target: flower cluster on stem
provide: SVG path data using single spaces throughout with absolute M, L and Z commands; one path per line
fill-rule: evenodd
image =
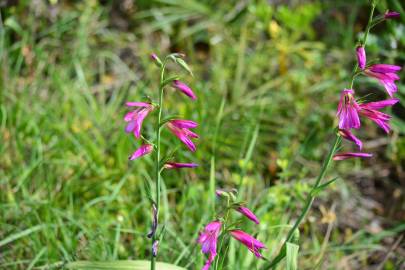
M 220 250 L 224 240 L 229 235 L 247 248 L 259 259 L 263 258 L 260 250 L 266 248 L 264 244 L 251 235 L 242 230 L 237 227 L 238 223 L 230 220 L 230 211 L 234 211 L 238 212 L 250 220 L 257 224 L 261 223 L 254 213 L 242 203 L 237 201 L 235 195 L 236 191 L 234 190 L 230 191 L 216 190 L 216 194 L 220 201 L 226 203 L 225 205 L 221 204 L 221 211 L 217 214 L 215 219 L 206 225 L 203 232 L 199 236 L 198 241 L 201 245 L 201 249 L 202 253 L 207 254 L 208 258 L 202 270 L 208 270 L 215 261 L 214 269 L 217 269 L 219 262 L 217 247 L 218 239 L 221 239 Z M 226 254 L 220 254 L 223 256 Z
M 323 163 L 320 173 L 316 179 L 315 183 L 307 196 L 305 204 L 301 213 L 298 217 L 289 231 L 285 240 L 277 256 L 262 268 L 264 270 L 273 269 L 286 255 L 286 244 L 291 241 L 295 231 L 304 220 L 311 207 L 317 193 L 326 187 L 336 179 L 333 179 L 325 183 L 321 183 L 333 159 L 336 161 L 345 160 L 351 158 L 369 158 L 373 154 L 362 152 L 346 152 L 336 153 L 343 138 L 356 144 L 359 150 L 362 150 L 363 145 L 362 141 L 353 134 L 353 130 L 358 130 L 361 126 L 361 118 L 366 118 L 373 121 L 387 133 L 390 131 L 389 121 L 391 116 L 378 110 L 396 104 L 399 100 L 393 97 L 394 93 L 398 91 L 395 81 L 399 79 L 397 73 L 401 68 L 398 66 L 386 64 L 381 64 L 367 65 L 366 48 L 367 37 L 371 29 L 378 24 L 388 19 L 397 18 L 400 14 L 389 10 L 385 14 L 374 17 L 374 12 L 377 1 L 372 1 L 372 5 L 368 23 L 363 38 L 356 47 L 357 62 L 354 68 L 350 85 L 347 89 L 342 90 L 337 110 L 338 126 L 336 129 L 334 141 L 326 158 Z M 390 97 L 389 99 L 365 103 L 357 101 L 353 86 L 355 78 L 361 74 L 377 79 L 380 84 L 382 84 Z
M 136 139 L 141 139 L 141 146 L 130 155 L 129 160 L 134 160 L 151 153 L 155 151 L 155 198 L 150 197 L 152 204 L 152 225 L 147 237 L 151 239 L 151 270 L 156 269 L 156 258 L 158 254 L 158 248 L 161 241 L 163 229 L 157 234 L 160 203 L 161 175 L 162 171 L 166 169 L 194 168 L 198 166 L 196 163 L 185 163 L 173 161 L 171 156 L 163 156 L 161 152 L 161 131 L 164 126 L 184 143 L 190 151 L 196 151 L 196 147 L 191 138 L 198 138 L 198 135 L 190 130 L 195 128 L 199 125 L 194 121 L 181 119 L 171 119 L 167 121 L 163 121 L 163 101 L 165 88 L 170 85 L 193 100 L 197 98 L 191 88 L 186 84 L 179 80 L 179 76 L 166 77 L 166 65 L 168 61 L 172 61 L 188 72 L 192 73 L 183 58 L 183 54 L 174 53 L 165 57 L 163 61 L 155 54 L 151 54 L 151 59 L 160 69 L 160 79 L 157 104 L 150 101 L 146 102 L 127 102 L 126 106 L 136 109 L 129 112 L 124 116 L 124 120 L 127 124 L 124 130 L 128 133 L 133 133 Z M 154 143 L 146 139 L 142 134 L 142 125 L 146 117 L 154 110 L 157 110 L 156 123 L 155 129 L 156 133 Z

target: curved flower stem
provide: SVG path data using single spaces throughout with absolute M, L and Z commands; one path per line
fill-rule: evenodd
M 290 241 L 295 231 L 303 221 L 310 209 L 315 198 L 315 192 L 320 185 L 332 160 L 333 156 L 337 149 L 341 141 L 341 135 L 335 134 L 334 142 L 326 158 L 323 163 L 321 171 L 317 178 L 315 183 L 310 191 L 307 196 L 305 205 L 300 215 L 292 227 L 289 231 L 285 240 L 279 253 L 269 264 L 265 266 L 265 270 L 271 268 L 277 265 L 286 255 L 285 246 L 286 248 L 286 243 Z
M 161 127 L 162 111 L 163 101 L 164 85 L 164 81 L 165 63 L 162 64 L 161 70 L 159 90 L 158 110 L 158 114 L 156 126 L 156 145 L 155 143 L 156 148 L 155 171 L 155 186 L 156 198 L 155 198 L 157 217 L 159 216 L 160 202 L 161 177 L 160 158 L 160 143 Z M 152 251 L 151 253 L 151 270 L 156 270 L 156 258 Z M 152 238 L 151 247 L 151 251 L 154 243 L 157 239 L 158 240 L 155 232 Z

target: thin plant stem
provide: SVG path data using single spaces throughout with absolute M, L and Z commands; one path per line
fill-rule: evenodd
M 161 140 L 160 142 L 161 128 L 162 110 L 163 102 L 164 86 L 163 81 L 164 83 L 164 78 L 165 64 L 163 64 L 161 68 L 161 72 L 159 90 L 158 110 L 158 114 L 156 126 L 156 145 L 155 143 L 156 148 L 155 171 L 155 186 L 156 198 L 155 198 L 157 217 L 159 217 L 160 201 L 161 178 L 160 157 L 160 148 Z M 156 258 L 152 251 L 151 253 L 151 270 L 156 270 Z M 152 237 L 151 250 L 152 250 L 154 242 L 157 240 L 156 231 Z
M 334 142 L 328 154 L 326 159 L 324 161 L 321 171 L 314 184 L 307 196 L 305 205 L 300 215 L 292 227 L 289 231 L 285 240 L 279 253 L 265 268 L 268 269 L 275 266 L 286 256 L 285 249 L 286 243 L 290 241 L 295 231 L 303 221 L 310 209 L 315 198 L 314 192 L 320 185 L 332 160 L 334 154 L 339 146 L 341 139 L 337 133 L 335 136 Z

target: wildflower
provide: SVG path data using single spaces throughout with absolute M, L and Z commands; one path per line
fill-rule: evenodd
M 388 123 L 391 118 L 391 116 L 387 114 L 383 113 L 377 110 L 388 106 L 392 106 L 397 103 L 400 99 L 388 99 L 382 101 L 372 102 L 361 104 L 359 105 L 360 109 L 359 113 L 373 121 L 379 126 L 387 133 L 389 133 L 390 129 L 389 123 Z
M 384 15 L 384 19 L 396 18 L 400 16 L 400 13 L 395 11 L 387 11 Z
M 193 100 L 197 99 L 196 98 L 196 97 L 192 90 L 189 86 L 182 82 L 178 80 L 174 80 L 172 86 L 177 89 L 179 90 L 189 97 Z
M 385 64 L 375 64 L 366 69 L 364 73 L 368 76 L 371 77 L 378 79 L 378 80 L 384 87 L 388 94 L 392 97 L 395 92 L 397 92 L 397 87 L 395 83 L 396 80 L 399 80 L 399 76 L 395 73 L 402 69 L 401 68 L 400 66 Z
M 333 160 L 337 161 L 341 160 L 345 160 L 351 158 L 367 158 L 372 157 L 372 154 L 368 153 L 358 152 L 346 152 L 344 153 L 336 154 L 333 156 Z
M 167 162 L 166 164 L 165 162 L 164 168 L 169 169 L 186 168 L 194 168 L 198 166 L 198 164 L 192 163 L 181 163 L 171 162 Z
M 200 234 L 198 241 L 201 245 L 201 249 L 204 254 L 208 254 L 209 252 L 209 257 L 205 264 L 203 268 L 203 270 L 207 270 L 210 266 L 214 259 L 217 254 L 217 242 L 222 224 L 221 223 L 220 221 L 216 220 L 206 225 L 204 232 Z
M 337 115 L 339 119 L 339 127 L 340 129 L 344 129 L 359 128 L 360 126 L 360 122 L 358 114 L 359 106 L 356 101 L 353 95 L 354 95 L 354 90 L 350 89 L 344 89 L 341 94 L 337 112 Z
M 170 120 L 167 125 L 168 129 L 176 136 L 193 152 L 197 149 L 196 148 L 194 144 L 189 137 L 194 138 L 198 138 L 199 136 L 193 132 L 188 129 L 192 128 L 196 128 L 198 124 L 192 121 L 188 120 L 181 120 L 177 119 L 179 120 Z
M 258 219 L 251 210 L 245 207 L 241 206 L 239 207 L 235 210 L 239 212 L 257 224 L 259 224 L 260 223 Z
M 152 152 L 153 150 L 153 145 L 148 144 L 144 144 L 136 150 L 129 158 L 129 160 L 133 160 L 148 154 Z
M 366 65 L 366 54 L 365 50 L 363 46 L 358 46 L 356 49 L 357 58 L 360 69 L 364 69 Z
M 362 144 L 361 140 L 356 137 L 350 130 L 343 129 L 339 129 L 339 134 L 344 138 L 355 143 L 359 148 L 360 151 L 362 148 Z
M 125 115 L 124 120 L 128 123 L 125 129 L 126 133 L 133 132 L 136 138 L 140 138 L 140 132 L 142 125 L 143 121 L 148 114 L 152 111 L 154 107 L 150 103 L 138 102 L 128 102 L 125 104 L 129 107 L 138 107 L 133 111 L 129 112 Z
M 262 254 L 260 253 L 260 249 L 265 249 L 265 245 L 250 235 L 241 230 L 231 230 L 230 232 L 232 236 L 233 237 L 247 247 L 255 256 L 259 258 L 263 258 Z

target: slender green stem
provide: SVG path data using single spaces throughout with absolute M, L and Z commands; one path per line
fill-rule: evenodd
M 160 82 L 159 91 L 158 110 L 158 114 L 156 126 L 156 145 L 155 143 L 156 148 L 155 171 L 155 188 L 156 196 L 155 201 L 156 205 L 157 217 L 159 217 L 160 203 L 161 178 L 160 157 L 160 143 L 161 143 L 160 139 L 161 131 L 162 109 L 163 104 L 164 82 L 164 78 L 165 64 L 163 64 L 161 70 Z M 151 270 L 156 270 L 156 258 L 151 251 Z M 152 238 L 151 249 L 152 249 L 154 243 L 157 239 L 156 232 L 155 232 Z
M 320 185 L 332 160 L 333 156 L 337 149 L 341 141 L 340 136 L 336 134 L 333 145 L 330 150 L 326 159 L 325 159 L 321 169 L 321 171 L 316 180 L 311 190 L 308 194 L 304 208 L 300 215 L 294 224 L 289 231 L 285 240 L 279 253 L 269 264 L 265 266 L 265 269 L 268 269 L 277 265 L 285 256 L 285 249 L 286 243 L 290 241 L 295 231 L 303 221 L 310 209 L 315 198 L 314 192 Z

